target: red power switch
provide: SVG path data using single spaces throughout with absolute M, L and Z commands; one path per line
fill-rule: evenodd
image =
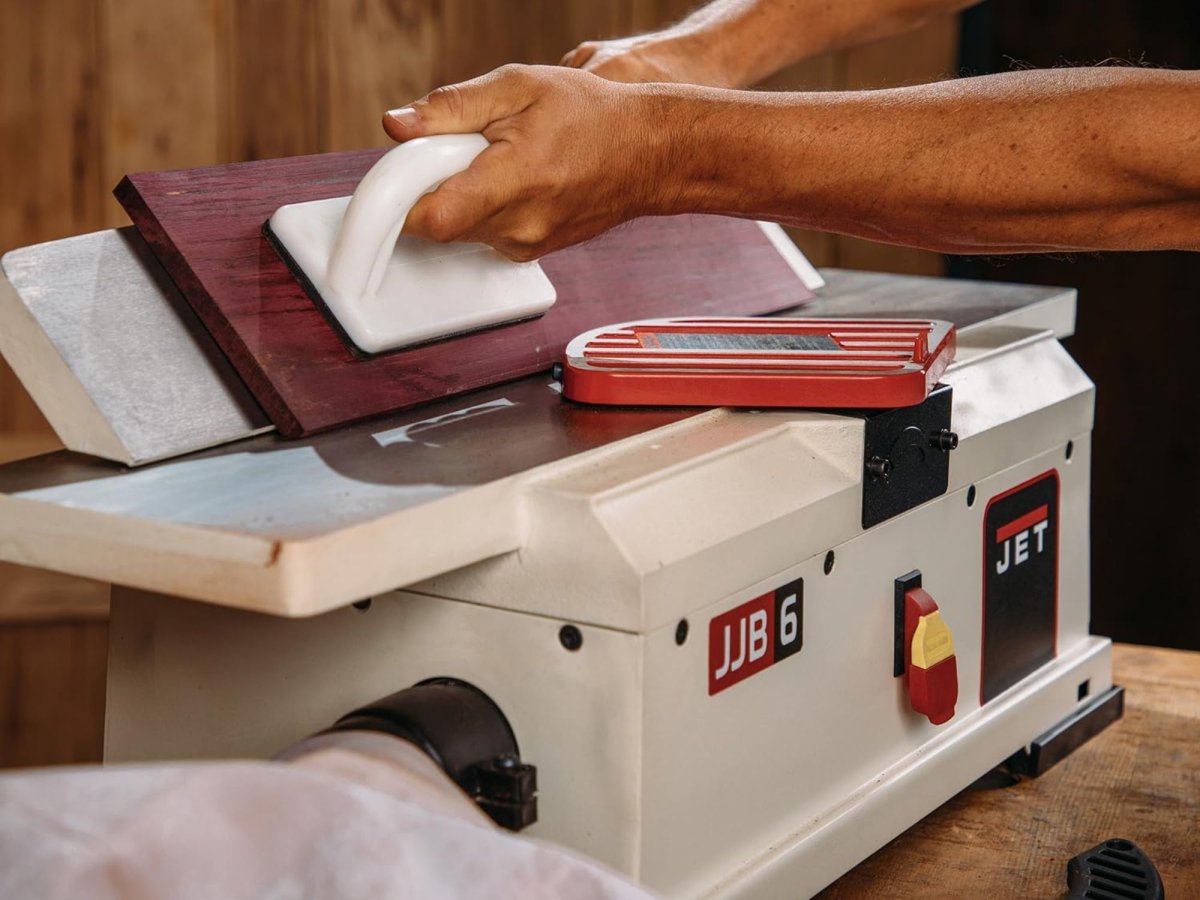
M 910 701 L 914 710 L 927 716 L 932 724 L 941 725 L 953 717 L 958 694 L 957 667 L 952 635 L 932 597 L 923 588 L 915 587 L 905 591 L 905 659 Z

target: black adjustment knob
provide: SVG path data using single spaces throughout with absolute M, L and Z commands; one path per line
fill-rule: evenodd
M 872 478 L 881 479 L 885 479 L 889 477 L 893 468 L 892 462 L 886 458 L 876 456 L 871 458 L 866 465 L 866 471 Z
M 952 451 L 958 447 L 959 439 L 958 435 L 954 432 L 947 429 L 942 429 L 930 436 L 930 442 L 931 446 L 944 452 Z

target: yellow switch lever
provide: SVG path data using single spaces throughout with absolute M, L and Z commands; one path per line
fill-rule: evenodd
M 920 617 L 913 636 L 911 650 L 911 661 L 916 666 L 927 669 L 955 654 L 952 634 L 938 610 Z

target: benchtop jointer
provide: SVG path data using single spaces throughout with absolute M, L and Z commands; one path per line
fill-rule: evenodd
M 825 270 L 822 292 L 792 315 L 945 319 L 958 324 L 958 357 L 941 379 L 952 391 L 951 425 L 957 436 L 945 492 L 864 529 L 868 421 L 861 415 L 799 410 L 594 409 L 564 401 L 549 374 L 531 376 L 296 441 L 256 431 L 266 425 L 184 309 L 159 305 L 137 327 L 171 335 L 163 362 L 185 361 L 156 382 L 154 409 L 170 412 L 175 389 L 205 383 L 198 422 L 182 415 L 146 419 L 106 377 L 154 379 L 154 364 L 133 359 L 127 372 L 94 347 L 61 344 L 71 320 L 40 318 L 9 291 L 0 308 L 33 343 L 79 365 L 48 373 L 50 386 L 109 385 L 108 393 L 64 398 L 58 412 L 131 462 L 227 440 L 230 444 L 132 468 L 67 451 L 0 466 L 0 558 L 113 582 L 104 758 L 114 761 L 268 756 L 369 702 L 430 678 L 450 677 L 479 687 L 504 714 L 526 762 L 537 766 L 537 821 L 528 832 L 584 853 L 671 897 L 809 897 L 1003 760 L 1070 721 L 1093 730 L 1114 707 L 1109 640 L 1089 634 L 1088 531 L 1093 386 L 1058 341 L 1074 329 L 1074 291 Z M 919 574 L 927 627 L 936 601 L 943 656 L 922 655 L 903 653 L 908 599 L 896 586 Z M 103 267 L 154 269 L 119 233 L 64 248 Z M 1002 534 L 1013 555 L 999 565 L 1040 572 L 1024 594 L 989 590 L 985 575 Z M 779 653 L 764 665 L 768 609 L 775 612 Z M 1027 533 L 1054 520 L 1040 563 Z M 954 708 L 947 707 L 947 663 L 955 663 Z
M 844 466 L 857 453 L 856 422 L 822 413 L 587 408 L 563 402 L 549 377 L 538 375 L 312 438 L 292 442 L 270 434 L 135 470 L 65 451 L 0 467 L 0 557 L 17 562 L 207 601 L 290 616 L 311 615 L 520 550 L 529 524 L 528 504 L 556 502 L 616 503 L 629 484 L 698 477 L 713 492 L 723 481 L 691 468 L 711 466 L 713 451 L 787 439 L 792 423 L 825 421 L 832 443 L 823 458 L 798 458 L 794 464 L 828 469 L 826 491 L 856 490 L 859 473 Z M 825 270 L 828 286 L 801 311 L 816 316 L 904 316 L 948 319 L 960 327 L 959 359 L 944 379 L 953 385 L 972 378 L 975 360 L 1011 340 L 1018 328 L 1063 337 L 1074 328 L 1074 291 Z M 979 408 L 958 391 L 953 423 L 963 442 L 951 472 L 951 490 L 972 481 L 970 441 L 984 430 L 1002 428 L 1017 413 L 1002 402 Z M 658 606 L 632 610 L 564 595 L 560 608 L 539 608 L 540 613 L 632 629 L 669 619 L 678 611 Z M 749 470 L 732 477 L 739 490 L 765 490 L 767 506 L 756 511 L 765 520 L 814 500 L 787 492 L 789 474 Z M 822 546 L 835 544 L 860 528 L 856 522 L 828 522 L 811 540 Z M 1052 425 L 1065 439 L 1086 424 L 1059 419 Z M 521 597 L 495 597 L 494 603 L 522 608 Z

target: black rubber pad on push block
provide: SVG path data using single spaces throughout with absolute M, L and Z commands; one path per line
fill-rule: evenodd
M 1164 889 L 1160 876 L 1152 862 L 1133 842 L 1122 839 L 1110 839 L 1070 860 L 1067 866 L 1067 878 L 1070 891 L 1067 900 L 1158 900 L 1164 900 Z

